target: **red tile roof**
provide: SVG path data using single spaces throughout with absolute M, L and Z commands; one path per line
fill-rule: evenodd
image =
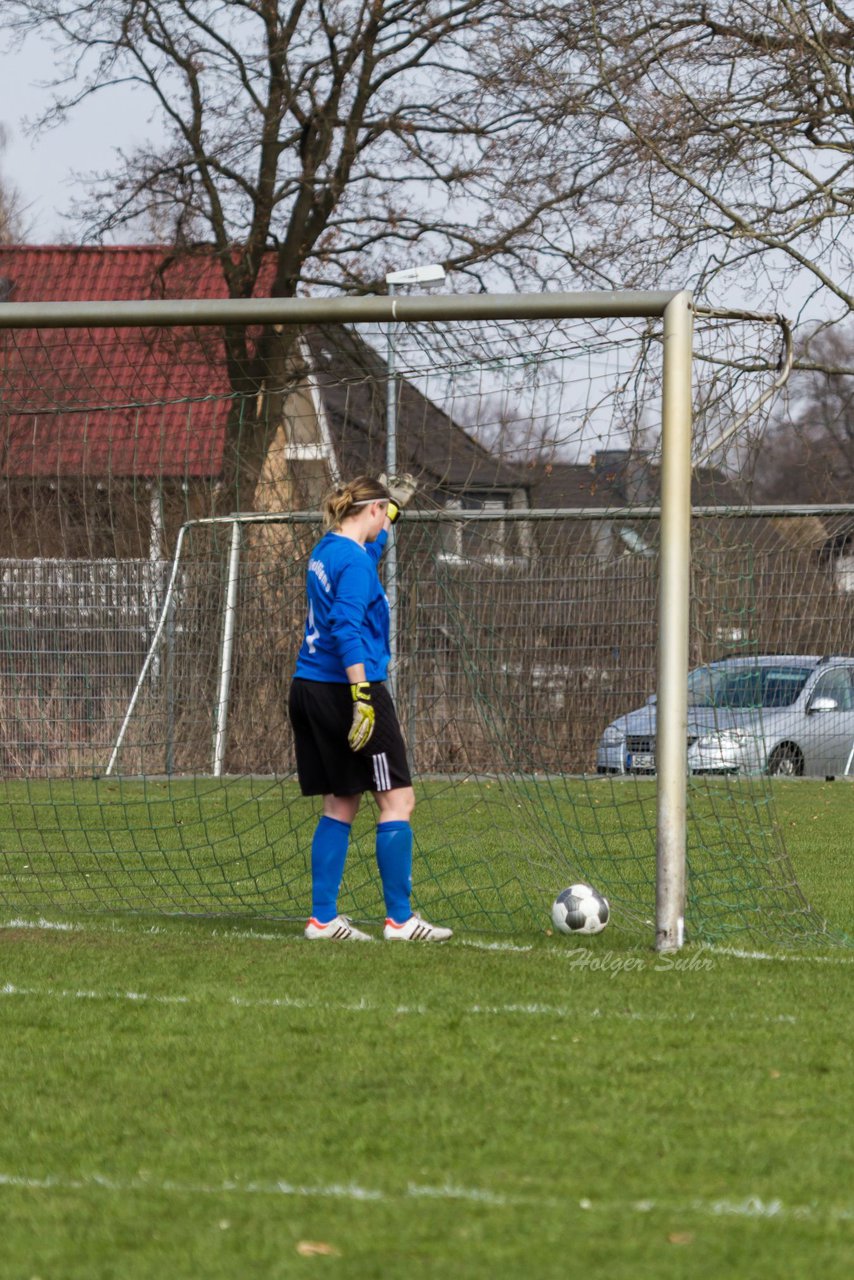
M 234 401 L 229 388 L 218 329 L 154 328 L 147 330 L 0 330 L 0 475 L 9 478 L 59 477 L 214 478 L 222 473 L 227 418 Z M 225 297 L 227 293 L 220 269 L 209 250 L 175 259 L 165 247 L 0 246 L 0 298 L 11 302 Z M 342 465 L 352 472 L 381 469 L 385 456 L 385 364 L 365 340 L 339 326 L 307 334 L 315 349 L 319 381 Z M 444 489 L 507 490 L 527 482 L 404 380 L 401 388 L 400 461 L 403 468 L 431 476 Z M 270 253 L 260 292 L 269 292 L 275 256 Z
M 59 476 L 212 477 L 221 472 L 227 415 L 231 403 L 218 332 L 186 329 L 133 330 L 0 330 L 0 474 L 10 477 Z M 172 261 L 169 250 L 159 247 L 0 246 L 0 297 L 12 302 L 127 300 L 170 297 L 224 297 L 226 292 L 221 273 L 210 253 Z

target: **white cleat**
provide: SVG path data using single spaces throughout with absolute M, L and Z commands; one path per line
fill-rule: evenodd
M 339 915 L 324 925 L 312 917 L 308 920 L 304 933 L 306 938 L 311 940 L 322 939 L 334 941 L 373 941 L 372 936 L 356 928 L 348 918 L 343 915 Z
M 385 922 L 383 934 L 385 940 L 419 941 L 428 942 L 444 942 L 451 938 L 453 931 L 449 928 L 434 925 L 424 920 L 417 914 L 413 914 L 404 924 L 398 924 L 387 918 Z

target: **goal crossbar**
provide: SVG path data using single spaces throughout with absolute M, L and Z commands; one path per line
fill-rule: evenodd
M 505 508 L 497 518 L 495 511 L 453 509 L 406 511 L 406 523 L 494 523 L 498 517 L 502 523 L 550 522 L 556 520 L 599 521 L 658 520 L 662 515 L 661 505 L 634 505 L 617 507 Z M 742 519 L 767 517 L 801 519 L 808 516 L 854 515 L 854 503 L 814 504 L 773 504 L 742 505 L 691 505 L 691 519 Z M 220 516 L 202 517 L 186 522 L 184 528 L 218 525 L 247 524 L 308 524 L 321 522 L 322 514 L 319 510 L 269 512 L 234 512 Z
M 265 324 L 298 325 L 364 323 L 563 319 L 653 318 L 662 316 L 677 297 L 689 298 L 688 293 L 669 291 L 623 291 L 604 292 L 588 291 L 529 294 L 414 295 L 314 298 L 178 299 L 131 301 L 4 303 L 0 310 L 0 329 L 23 328 L 114 328 L 159 326 L 207 326 Z

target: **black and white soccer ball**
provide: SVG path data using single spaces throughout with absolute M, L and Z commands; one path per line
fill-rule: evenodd
M 588 883 L 576 883 L 560 892 L 552 905 L 551 914 L 555 929 L 564 934 L 577 935 L 591 935 L 600 933 L 607 925 L 611 913 L 608 900 Z

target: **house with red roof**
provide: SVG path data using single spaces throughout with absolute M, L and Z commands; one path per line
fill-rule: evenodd
M 210 490 L 221 470 L 229 389 L 216 334 L 189 330 L 47 329 L 3 331 L 0 383 L 0 480 L 6 489 L 8 517 L 0 531 L 2 554 L 78 557 L 138 557 L 167 551 L 176 521 L 209 508 Z M 169 262 L 162 249 L 54 246 L 0 247 L 0 303 L 154 298 L 213 289 L 215 273 Z
M 214 511 L 224 470 L 229 421 L 252 407 L 235 393 L 228 379 L 221 332 L 215 328 L 79 329 L 0 330 L 0 483 L 5 488 L 7 517 L 0 528 L 0 556 L 143 557 L 168 556 L 181 522 Z M 282 400 L 281 422 L 272 424 L 266 454 L 257 468 L 252 506 L 257 510 L 297 509 L 317 504 L 323 492 L 342 475 L 384 470 L 387 372 L 384 358 L 353 330 L 334 326 L 303 332 L 296 347 L 293 382 Z M 177 255 L 161 246 L 0 246 L 0 304 L 42 301 L 100 301 L 227 296 L 221 273 L 209 250 Z M 508 506 L 527 501 L 524 477 L 495 458 L 454 421 L 404 379 L 399 393 L 399 461 L 440 504 L 466 496 Z

